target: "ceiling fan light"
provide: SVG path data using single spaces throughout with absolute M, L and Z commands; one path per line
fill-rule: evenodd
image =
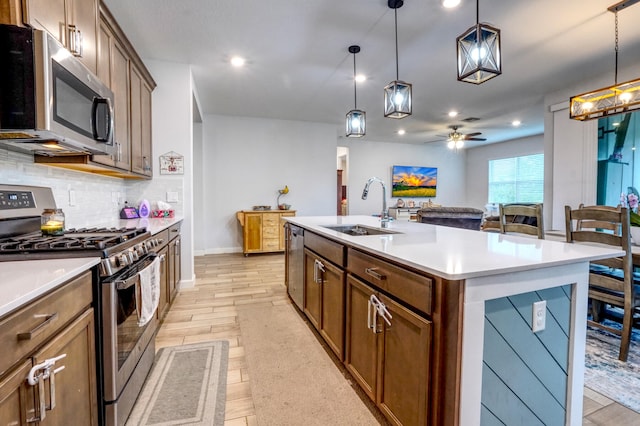
M 457 64 L 458 80 L 475 84 L 480 84 L 488 80 L 501 74 L 501 53 L 500 30 L 494 27 L 484 23 L 477 23 L 457 38 Z
M 400 119 L 412 114 L 412 85 L 405 82 L 396 80 L 388 84 L 384 89 L 384 116 L 386 117 Z
M 456 145 L 456 142 L 452 140 L 450 140 L 449 142 L 448 140 L 447 147 L 450 149 L 455 149 Z
M 363 111 L 354 109 L 350 111 L 346 114 L 346 137 L 361 137 L 365 135 L 366 131 L 366 113 Z
M 462 148 L 464 145 L 464 140 L 459 140 L 455 142 L 455 148 L 458 149 Z

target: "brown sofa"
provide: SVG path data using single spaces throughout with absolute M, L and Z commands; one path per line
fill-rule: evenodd
M 483 211 L 479 209 L 467 207 L 426 207 L 418 210 L 417 215 L 418 222 L 437 225 L 476 230 L 480 230 L 483 217 Z

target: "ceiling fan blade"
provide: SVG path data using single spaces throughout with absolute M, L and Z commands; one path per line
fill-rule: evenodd
M 436 140 L 432 140 L 423 142 L 423 144 L 426 144 L 438 142 L 442 142 L 446 141 L 442 139 L 438 139 Z
M 464 140 L 471 141 L 485 141 L 488 139 L 484 138 L 467 138 Z
M 469 133 L 465 135 L 468 137 L 472 137 L 477 136 L 483 134 L 480 132 L 475 132 L 473 133 Z

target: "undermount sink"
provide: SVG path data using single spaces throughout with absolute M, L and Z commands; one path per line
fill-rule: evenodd
M 400 232 L 394 231 L 357 224 L 355 225 L 347 225 L 325 226 L 322 227 L 333 230 L 342 233 L 354 236 L 380 235 L 391 234 L 397 234 Z

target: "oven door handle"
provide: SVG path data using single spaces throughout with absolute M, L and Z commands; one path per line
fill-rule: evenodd
M 121 280 L 116 279 L 114 281 L 117 290 L 123 290 L 128 288 L 134 285 L 138 282 L 138 278 L 140 273 L 139 269 L 134 275 L 128 278 Z M 157 255 L 156 253 L 149 253 L 144 259 L 139 262 L 143 262 L 149 258 L 152 262 Z M 147 268 L 151 265 L 151 261 L 146 267 L 141 270 L 143 270 Z
M 134 275 L 134 276 L 124 280 L 116 280 L 115 282 L 117 290 L 124 290 L 136 284 L 138 276 L 138 274 Z

